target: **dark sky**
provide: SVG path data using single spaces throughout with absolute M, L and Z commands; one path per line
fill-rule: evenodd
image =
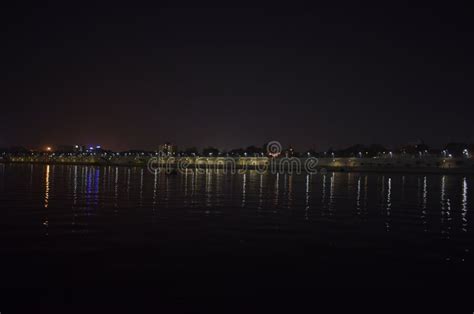
M 449 1 L 442 7 L 365 7 L 330 1 L 324 6 L 301 6 L 291 1 L 259 7 L 209 7 L 201 6 L 187 7 L 155 6 L 141 6 L 135 1 L 109 3 L 101 6 L 81 6 L 81 2 L 30 6 L 15 0 L 1 3 L 2 21 L 0 147 L 17 144 L 36 147 L 52 144 L 101 144 L 113 149 L 144 148 L 150 149 L 165 141 L 171 141 L 182 147 L 211 145 L 223 148 L 234 148 L 276 140 L 299 149 L 337 147 L 358 143 L 380 143 L 394 145 L 422 139 L 433 146 L 449 141 L 474 141 L 472 122 L 474 57 L 472 10 L 466 7 L 449 6 Z

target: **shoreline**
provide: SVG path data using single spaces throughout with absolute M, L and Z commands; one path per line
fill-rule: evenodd
M 419 159 L 415 158 L 318 158 L 317 164 L 311 167 L 311 171 L 307 171 L 304 165 L 308 158 L 282 158 L 272 159 L 265 157 L 170 157 L 162 160 L 155 168 L 165 168 L 173 170 L 198 169 L 212 169 L 253 170 L 270 171 L 284 173 L 297 173 L 314 172 L 321 173 L 321 171 L 342 172 L 404 173 L 413 174 L 457 174 L 474 175 L 474 160 L 470 158 L 444 158 L 436 157 Z M 61 157 L 39 156 L 31 157 L 11 157 L 7 159 L 0 159 L 0 164 L 6 165 L 11 164 L 67 165 L 92 166 L 135 167 L 146 168 L 151 157 L 140 156 L 130 157 L 114 157 L 107 159 L 103 157 L 93 156 L 80 157 L 74 156 Z

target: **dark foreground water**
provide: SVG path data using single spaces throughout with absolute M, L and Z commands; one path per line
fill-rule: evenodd
M 384 288 L 419 289 L 409 293 L 421 302 L 428 295 L 433 306 L 437 297 L 452 302 L 447 296 L 458 296 L 461 300 L 472 290 L 473 274 L 472 252 L 474 241 L 472 212 L 474 180 L 473 176 L 355 173 L 333 173 L 311 175 L 261 174 L 251 171 L 241 174 L 209 173 L 197 174 L 191 172 L 174 176 L 154 175 L 140 168 L 40 165 L 0 165 L 0 228 L 2 313 L 9 313 L 2 306 L 36 306 L 44 312 L 64 307 L 69 311 L 88 312 L 127 309 L 150 308 L 150 304 L 174 312 L 194 311 L 199 305 L 222 307 L 223 312 L 243 306 L 248 313 L 254 301 L 270 300 L 273 305 L 282 300 L 313 299 L 329 288 L 345 288 L 345 295 L 356 293 L 360 297 L 362 288 L 373 288 L 380 293 Z M 335 292 L 332 296 L 342 303 L 345 299 Z

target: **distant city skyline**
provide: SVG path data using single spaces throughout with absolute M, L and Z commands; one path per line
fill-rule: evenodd
M 310 147 L 303 149 L 298 149 L 291 145 L 284 145 L 278 141 L 272 141 L 266 142 L 261 145 L 247 145 L 240 147 L 234 147 L 229 149 L 217 147 L 210 145 L 203 145 L 202 147 L 192 146 L 180 146 L 175 143 L 168 142 L 162 143 L 150 149 L 137 148 L 118 150 L 102 145 L 86 145 L 82 144 L 68 145 L 47 145 L 39 147 L 31 147 L 15 145 L 8 147 L 0 147 L 0 153 L 5 152 L 17 153 L 27 152 L 50 153 L 60 152 L 65 153 L 85 153 L 130 152 L 159 152 L 166 155 L 206 155 L 238 155 L 247 156 L 247 152 L 251 155 L 268 155 L 272 156 L 272 152 L 275 148 L 280 152 L 285 151 L 291 155 L 295 154 L 312 155 L 334 152 L 341 156 L 350 156 L 361 157 L 366 154 L 373 156 L 384 154 L 400 153 L 401 154 L 427 155 L 434 154 L 448 157 L 457 156 L 470 157 L 474 151 L 474 142 L 451 142 L 438 146 L 431 146 L 421 140 L 399 145 L 388 145 L 381 143 L 374 143 L 368 144 L 358 143 L 346 146 L 341 148 L 333 146 L 326 149 L 320 150 Z

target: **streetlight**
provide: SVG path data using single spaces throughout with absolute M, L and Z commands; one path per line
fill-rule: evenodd
M 469 159 L 470 155 L 468 149 L 464 149 L 463 152 L 463 153 L 467 159 L 468 157 Z

